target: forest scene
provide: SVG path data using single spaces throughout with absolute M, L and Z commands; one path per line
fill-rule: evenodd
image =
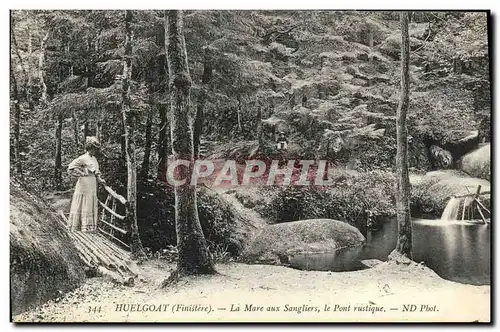
M 490 12 L 435 11 L 241 10 L 11 10 L 10 15 L 10 242 L 11 322 L 79 322 L 310 321 L 439 321 L 490 322 L 491 134 Z M 403 304 L 418 303 L 418 319 L 404 312 Z M 129 303 L 148 303 L 148 309 L 130 310 Z M 275 317 L 266 317 L 274 304 Z

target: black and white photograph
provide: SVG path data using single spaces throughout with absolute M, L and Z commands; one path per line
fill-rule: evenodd
M 270 323 L 425 323 L 491 323 L 492 219 L 491 151 L 492 131 L 492 16 L 489 10 L 435 10 L 233 9 L 112 9 L 10 9 L 9 168 L 10 323 Z

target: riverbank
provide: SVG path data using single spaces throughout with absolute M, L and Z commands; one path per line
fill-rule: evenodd
M 475 286 L 456 283 L 442 279 L 431 270 L 419 264 L 399 265 L 392 263 L 381 263 L 372 268 L 349 272 L 301 271 L 281 266 L 251 265 L 232 263 L 217 266 L 218 275 L 193 277 L 182 279 L 177 284 L 164 289 L 157 289 L 157 285 L 174 267 L 160 260 L 150 260 L 141 267 L 147 282 L 131 287 L 113 285 L 100 278 L 89 279 L 82 287 L 32 311 L 13 317 L 14 322 L 189 322 L 225 321 L 268 322 L 274 321 L 287 322 L 306 322 L 310 321 L 333 322 L 355 321 L 360 322 L 414 322 L 418 321 L 437 322 L 490 322 L 490 286 Z

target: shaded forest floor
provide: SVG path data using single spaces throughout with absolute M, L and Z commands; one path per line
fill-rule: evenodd
M 107 322 L 238 321 L 441 321 L 490 321 L 490 286 L 473 286 L 447 281 L 439 277 L 431 270 L 419 264 L 399 265 L 392 263 L 381 263 L 372 268 L 353 272 L 336 272 L 302 271 L 280 266 L 252 265 L 233 263 L 217 266 L 218 275 L 183 278 L 176 284 L 163 289 L 156 288 L 158 284 L 175 266 L 159 260 L 149 260 L 141 268 L 147 281 L 134 287 L 114 285 L 100 278 L 90 279 L 80 288 L 34 310 L 14 317 L 15 322 Z M 166 311 L 120 311 L 116 309 L 119 304 L 135 304 L 140 308 L 145 304 L 159 306 L 168 304 Z M 180 304 L 210 307 L 211 312 L 196 311 L 172 312 L 172 308 Z M 263 306 L 263 311 L 245 311 L 245 305 Z M 402 312 L 405 304 L 415 304 L 416 312 Z M 347 311 L 334 310 L 336 305 L 345 307 Z M 266 310 L 271 307 L 279 307 L 279 312 Z M 325 305 L 331 306 L 331 311 L 325 311 Z M 240 311 L 230 310 L 238 307 Z

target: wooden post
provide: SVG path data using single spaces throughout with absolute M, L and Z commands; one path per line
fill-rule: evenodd
M 480 199 L 477 199 L 475 200 L 478 205 L 487 212 L 491 215 L 491 214 L 490 210 L 485 207 L 479 200 Z
M 478 185 L 478 187 L 476 191 L 475 197 L 473 198 L 477 199 L 479 196 L 481 188 L 481 185 Z
M 112 201 L 112 210 L 116 212 L 116 201 L 114 198 Z M 115 216 L 112 214 L 111 213 L 110 222 L 112 224 L 114 224 L 114 220 Z M 114 229 L 110 229 L 110 234 L 114 236 Z
M 100 221 L 103 222 L 105 221 L 105 209 L 103 208 L 101 208 L 101 216 Z M 110 199 L 110 195 L 109 193 L 104 204 L 107 205 Z
M 467 200 L 468 200 L 467 197 L 463 200 L 462 216 L 461 220 L 464 220 L 465 216 L 465 212 Z
M 483 214 L 479 205 L 476 205 L 476 207 L 481 216 L 482 220 L 483 220 L 484 224 L 487 224 L 484 214 Z

